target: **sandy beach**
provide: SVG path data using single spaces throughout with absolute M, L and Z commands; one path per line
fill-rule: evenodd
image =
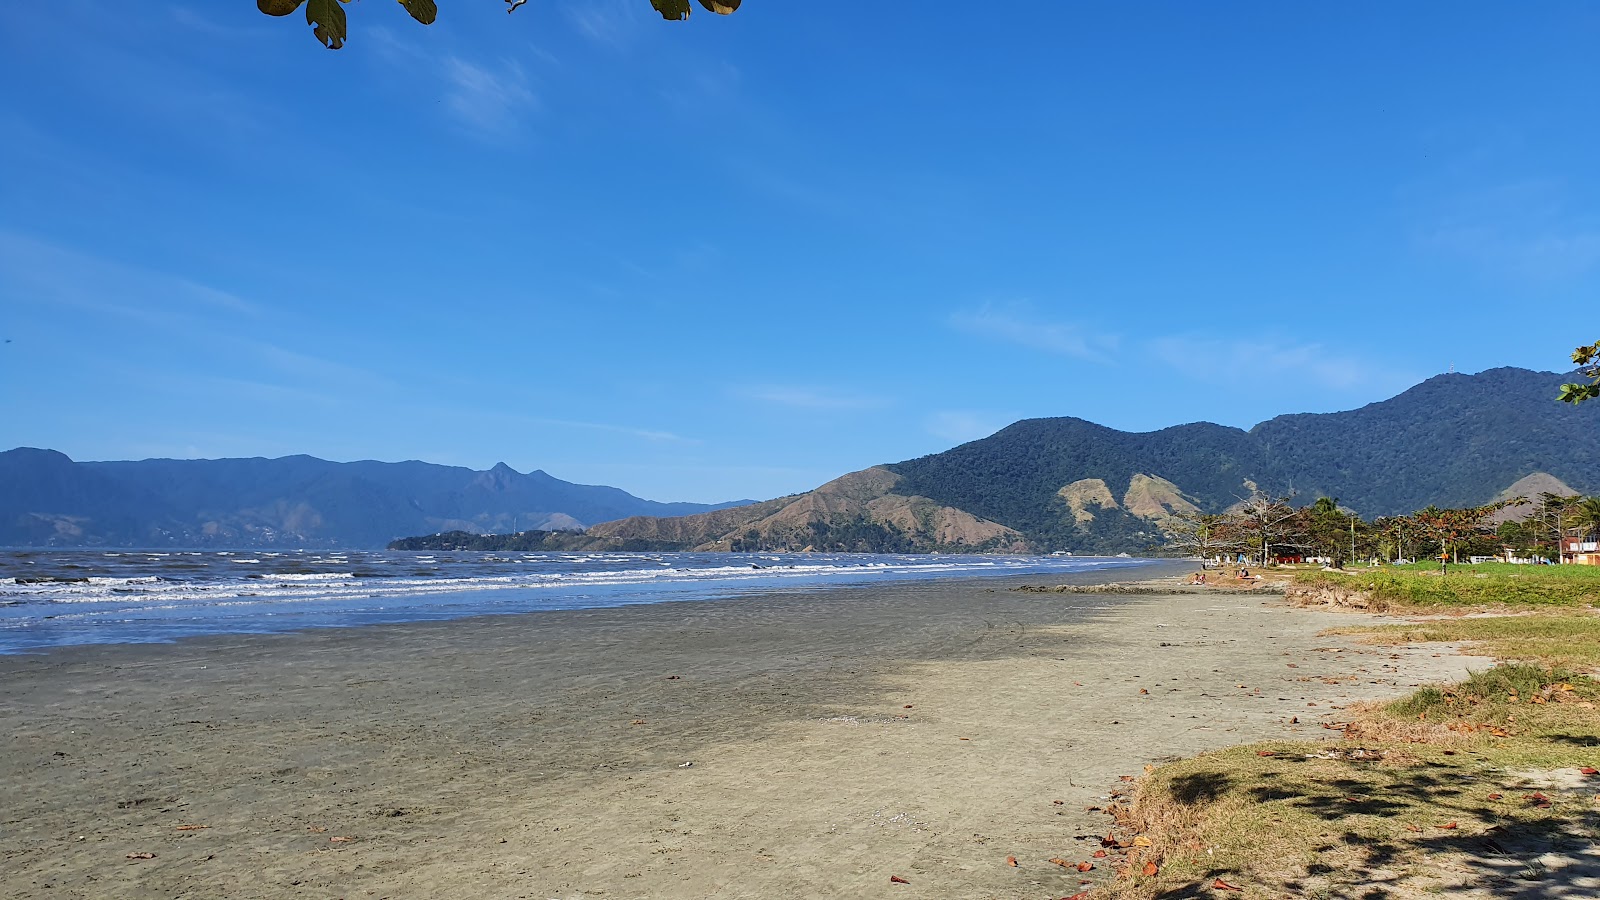
M 1446 652 L 1367 647 L 1316 632 L 1358 617 L 1290 609 L 1276 595 L 1022 593 L 1011 588 L 1040 578 L 980 579 L 263 636 L 197 638 L 174 644 L 74 648 L 0 660 L 0 766 L 5 773 L 0 894 L 11 898 L 278 897 L 356 898 L 1063 897 L 1110 873 L 1067 871 L 1048 859 L 1087 860 L 1108 819 L 1090 810 L 1146 764 L 1256 739 L 1318 735 L 1346 701 L 1395 695 L 1419 683 L 1461 676 L 1469 659 Z M 1137 578 L 1189 570 L 1177 564 L 1138 571 Z M 1131 576 L 1114 572 L 1082 575 L 1081 582 Z

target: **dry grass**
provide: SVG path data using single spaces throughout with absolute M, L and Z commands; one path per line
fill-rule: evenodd
M 1461 684 L 1422 690 L 1404 700 L 1352 710 L 1353 720 L 1338 742 L 1256 743 L 1161 766 L 1141 780 L 1131 806 L 1114 810 L 1128 854 L 1122 877 L 1093 896 L 1121 900 L 1215 896 L 1210 886 L 1217 878 L 1242 888 L 1241 897 L 1417 897 L 1458 877 L 1462 865 L 1442 866 L 1440 861 L 1477 859 L 1494 852 L 1506 857 L 1592 838 L 1600 823 L 1600 777 L 1590 782 L 1576 772 L 1600 760 L 1600 684 L 1568 673 L 1526 666 L 1508 666 L 1482 673 Z M 1520 773 L 1565 768 L 1583 785 L 1567 792 L 1531 786 Z M 1159 865 L 1154 877 L 1141 874 L 1148 861 Z

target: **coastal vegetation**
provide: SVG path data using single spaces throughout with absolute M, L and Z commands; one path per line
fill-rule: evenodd
M 1579 382 L 1563 384 L 1559 398 L 1564 402 L 1576 404 L 1586 400 L 1600 398 L 1600 340 L 1592 344 L 1580 346 L 1575 349 L 1571 357 L 1572 361 L 1582 367 L 1579 374 L 1589 379 L 1588 383 Z
M 1404 566 L 1352 573 L 1298 572 L 1287 592 L 1290 599 L 1311 604 L 1342 596 L 1345 607 L 1434 614 L 1423 620 L 1333 628 L 1324 634 L 1354 635 L 1377 647 L 1453 641 L 1498 661 L 1458 683 L 1425 686 L 1396 701 L 1350 706 L 1332 741 L 1273 741 L 1231 748 L 1154 768 L 1140 781 L 1131 803 L 1113 808 L 1119 843 L 1133 848 L 1119 880 L 1094 895 L 1119 900 L 1182 896 L 1211 887 L 1248 897 L 1378 896 L 1364 892 L 1381 881 L 1383 896 L 1406 897 L 1440 892 L 1461 883 L 1560 880 L 1548 867 L 1569 865 L 1593 840 L 1594 812 L 1600 791 L 1600 683 L 1588 675 L 1600 665 L 1600 567 L 1481 564 L 1440 574 L 1438 566 Z
M 1139 843 L 1122 880 L 1100 893 L 1121 900 L 1182 896 L 1185 889 L 1214 887 L 1219 880 L 1243 897 L 1380 896 L 1346 893 L 1383 883 L 1386 897 L 1436 892 L 1466 877 L 1536 881 L 1546 877 L 1541 860 L 1579 852 L 1593 839 L 1589 829 L 1600 781 L 1594 766 L 1600 741 L 1600 683 L 1566 669 L 1514 664 L 1498 666 L 1457 684 L 1426 688 L 1396 702 L 1354 709 L 1337 742 L 1268 742 L 1232 748 L 1159 767 L 1142 780 L 1133 803 L 1117 810 L 1121 829 Z
M 1349 562 L 1365 561 L 1369 563 L 1431 559 L 1437 564 L 1409 563 L 1417 571 L 1433 574 L 1466 560 L 1496 558 L 1508 562 L 1506 569 L 1476 570 L 1485 578 L 1490 570 L 1511 579 L 1527 573 L 1527 568 L 1509 562 L 1559 562 L 1563 539 L 1596 540 L 1600 535 L 1600 498 L 1545 493 L 1535 497 L 1513 497 L 1482 506 L 1448 509 L 1430 506 L 1409 515 L 1392 515 L 1366 520 L 1327 496 L 1297 508 L 1288 496 L 1273 496 L 1257 490 L 1224 514 L 1195 513 L 1171 517 L 1166 524 L 1171 548 L 1206 559 L 1222 560 L 1241 555 L 1260 565 L 1311 559 L 1340 570 Z M 1430 596 L 1440 603 L 1450 592 L 1443 582 L 1409 578 L 1405 569 L 1388 568 L 1362 577 L 1371 583 L 1371 597 L 1383 603 Z M 1517 592 L 1517 582 L 1496 586 L 1497 592 Z M 1307 584 L 1323 576 L 1301 575 Z M 1476 602 L 1475 595 L 1460 602 Z

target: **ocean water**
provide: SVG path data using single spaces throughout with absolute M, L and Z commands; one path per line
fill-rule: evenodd
M 1139 559 L 1082 557 L 835 554 L 573 553 L 254 551 L 150 551 L 86 550 L 0 550 L 0 653 L 28 652 L 69 645 L 171 641 L 184 636 L 229 633 L 277 633 L 308 629 L 702 599 L 719 599 L 790 590 L 942 578 L 1069 573 L 1143 564 Z

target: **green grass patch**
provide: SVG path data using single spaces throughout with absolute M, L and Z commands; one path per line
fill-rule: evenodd
M 1362 592 L 1381 608 L 1494 607 L 1556 607 L 1600 604 L 1600 567 L 1574 566 L 1519 566 L 1504 564 L 1483 564 L 1476 567 L 1454 565 L 1448 575 L 1440 575 L 1437 568 L 1393 567 L 1378 569 L 1354 569 L 1344 573 L 1301 571 L 1294 576 L 1294 586 L 1308 589 L 1324 588 Z
M 1535 662 L 1547 667 L 1555 666 L 1584 670 L 1600 669 L 1600 616 L 1547 614 L 1456 618 L 1404 624 L 1361 626 L 1330 629 L 1329 634 L 1363 635 L 1371 643 L 1396 645 L 1429 642 L 1474 642 L 1476 650 L 1503 660 Z
M 1489 858 L 1527 868 L 1509 873 L 1536 881 L 1545 876 L 1536 861 L 1541 853 L 1580 850 L 1600 835 L 1600 776 L 1583 776 L 1582 768 L 1600 764 L 1600 686 L 1588 678 L 1540 666 L 1499 666 L 1456 685 L 1424 688 L 1408 698 L 1363 712 L 1341 741 L 1277 742 L 1235 747 L 1160 767 L 1141 780 L 1133 806 L 1119 814 L 1132 844 L 1128 875 L 1096 895 L 1124 900 L 1205 896 L 1216 878 L 1243 888 L 1245 898 L 1364 896 L 1378 878 L 1394 898 L 1432 892 Z M 1159 863 L 1156 876 L 1141 875 L 1145 862 Z

